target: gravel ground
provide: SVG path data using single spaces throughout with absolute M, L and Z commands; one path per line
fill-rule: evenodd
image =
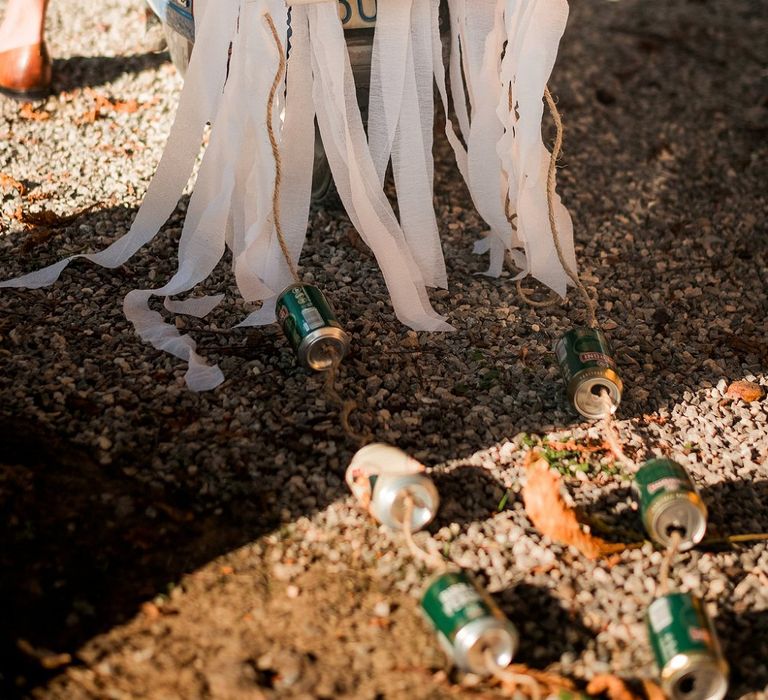
M 0 637 L 0 696 L 46 698 L 503 698 L 499 686 L 452 671 L 419 613 L 415 597 L 426 573 L 412 562 L 404 545 L 357 510 L 342 481 L 355 446 L 346 440 L 316 378 L 297 368 L 279 329 L 229 330 L 247 311 L 224 264 L 205 287 L 232 292 L 209 319 L 188 323 L 203 355 L 219 363 L 229 379 L 215 391 L 196 396 L 184 389 L 182 365 L 138 340 L 122 315 L 121 300 L 130 289 L 159 284 L 173 272 L 184 202 L 157 239 L 116 272 L 77 262 L 52 289 L 0 292 L 0 510 L 3 514 L 0 589 L 5 609 Z M 631 456 L 670 455 L 690 469 L 710 510 L 710 531 L 721 535 L 768 531 L 768 401 L 725 400 L 726 386 L 742 378 L 768 387 L 768 251 L 765 237 L 768 115 L 768 3 L 762 0 L 576 1 L 552 83 L 567 126 L 560 190 L 574 217 L 583 279 L 600 298 L 600 317 L 616 349 L 626 386 L 619 425 Z M 374 260 L 355 246 L 349 222 L 335 205 L 313 211 L 301 270 L 329 293 L 354 341 L 340 381 L 364 406 L 352 419 L 431 465 L 444 505 L 429 534 L 450 559 L 475 571 L 522 633 L 521 661 L 584 681 L 606 671 L 633 679 L 655 675 L 641 619 L 654 593 L 662 555 L 648 544 L 596 564 L 540 536 L 527 519 L 520 496 L 522 461 L 532 434 L 587 442 L 599 433 L 568 409 L 551 346 L 583 314 L 577 297 L 543 314 L 521 303 L 510 280 L 479 277 L 486 261 L 470 254 L 483 229 L 442 141 L 437 142 L 437 200 L 451 287 L 431 297 L 458 330 L 452 334 L 415 334 L 396 322 Z M 0 171 L 25 184 L 26 195 L 3 189 L 0 266 L 3 279 L 76 252 L 99 250 L 128 228 L 163 148 L 182 83 L 165 56 L 146 51 L 138 4 L 53 0 L 50 21 L 56 92 L 34 118 L 9 101 L 0 102 Z M 768 543 L 704 548 L 680 556 L 672 581 L 706 599 L 732 668 L 731 697 L 768 697 Z M 585 512 L 610 524 L 618 540 L 639 529 L 627 479 L 603 458 L 565 478 L 574 502 Z M 19 206 L 70 215 L 95 205 L 61 228 L 25 230 L 12 216 Z

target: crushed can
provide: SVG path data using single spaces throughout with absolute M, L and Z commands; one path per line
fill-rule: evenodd
M 568 331 L 556 344 L 554 350 L 566 385 L 568 397 L 574 408 L 584 417 L 590 419 L 599 419 L 605 415 L 605 407 L 601 398 L 601 392 L 607 391 L 614 406 L 618 406 L 622 398 L 623 384 L 618 374 L 611 348 L 605 335 L 599 329 L 578 328 Z
M 276 315 L 285 335 L 291 344 L 300 363 L 308 369 L 316 371 L 325 371 L 330 369 L 344 357 L 349 349 L 350 339 L 339 323 L 329 302 L 317 287 L 307 284 L 294 284 L 283 291 L 278 298 L 276 304 Z
M 420 530 L 433 520 L 439 507 L 439 495 L 433 482 L 425 473 L 425 466 L 396 447 L 381 443 L 372 443 L 361 448 L 354 456 L 346 472 L 346 482 L 360 504 L 380 523 L 394 530 L 402 530 L 405 517 L 407 496 L 413 500 L 410 527 L 412 533 Z
M 669 546 L 673 533 L 677 532 L 680 536 L 679 550 L 688 551 L 703 539 L 707 525 L 707 509 L 691 478 L 683 466 L 669 459 L 661 458 L 648 461 L 635 474 L 633 488 L 639 502 L 641 516 L 644 527 L 650 538 L 656 543 L 665 547 Z
M 652 650 L 660 672 L 660 678 L 663 691 L 672 700 L 721 700 L 728 690 L 728 666 L 723 656 L 711 621 L 708 617 L 700 600 L 690 594 L 675 592 L 658 598 L 649 606 L 646 617 L 647 629 Z
M 448 655 L 460 669 L 483 676 L 492 675 L 494 668 L 488 664 L 487 654 L 491 656 L 495 665 L 503 668 L 509 665 L 517 650 L 519 642 L 518 632 L 487 592 L 482 589 L 467 571 L 455 570 L 437 574 L 428 580 L 421 601 L 421 608 L 427 619 L 436 631 L 439 641 Z

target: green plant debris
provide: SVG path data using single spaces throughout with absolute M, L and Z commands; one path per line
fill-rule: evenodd
M 478 385 L 481 390 L 487 390 L 497 385 L 501 376 L 500 370 L 494 368 L 485 372 L 481 377 Z
M 455 395 L 460 396 L 464 396 L 470 393 L 471 389 L 467 384 L 462 383 L 458 383 L 454 385 L 452 392 Z
M 600 461 L 600 457 L 604 456 L 608 450 L 599 445 L 585 441 L 579 441 L 567 435 L 555 441 L 547 437 L 540 438 L 536 436 L 523 435 L 520 439 L 521 444 L 528 447 L 535 447 L 553 468 L 565 477 L 579 478 L 579 475 L 595 476 L 599 474 L 611 476 L 623 476 L 624 472 L 620 464 L 614 461 L 606 462 Z
M 498 504 L 497 508 L 497 512 L 503 511 L 507 504 L 510 496 L 510 491 L 507 489 Z

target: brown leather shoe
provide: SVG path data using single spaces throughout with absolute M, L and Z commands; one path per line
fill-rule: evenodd
M 0 92 L 12 98 L 19 100 L 32 100 L 46 98 L 50 92 L 52 76 L 52 69 L 51 60 L 44 42 L 0 52 Z

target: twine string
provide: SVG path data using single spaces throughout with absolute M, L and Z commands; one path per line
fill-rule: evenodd
M 282 182 L 282 162 L 278 145 L 273 126 L 273 111 L 277 90 L 283 79 L 286 68 L 285 52 L 271 15 L 268 11 L 264 16 L 272 35 L 279 58 L 279 64 L 268 97 L 266 119 L 267 130 L 275 166 L 275 176 L 272 200 L 272 215 L 276 233 L 283 256 L 294 280 L 297 284 L 301 282 L 298 270 L 290 254 L 282 227 L 280 213 L 280 194 Z
M 341 426 L 345 436 L 361 447 L 370 442 L 373 437 L 366 428 L 362 433 L 355 431 L 350 422 L 350 415 L 359 408 L 357 401 L 343 398 L 335 386 L 339 367 L 342 359 L 336 347 L 329 344 L 327 351 L 331 357 L 331 363 L 328 369 L 324 370 L 325 379 L 324 384 L 324 392 L 327 399 L 332 403 L 338 406 Z
M 541 690 L 538 682 L 530 675 L 515 672 L 498 664 L 493 654 L 492 650 L 489 648 L 485 650 L 484 659 L 487 667 L 497 679 L 511 686 L 510 690 L 514 690 L 516 686 L 523 686 L 529 689 L 532 700 L 541 700 Z
M 597 328 L 599 324 L 596 315 L 596 305 L 585 286 L 581 281 L 577 272 L 571 268 L 565 257 L 561 243 L 555 215 L 556 177 L 556 165 L 562 150 L 564 129 L 561 116 L 554 100 L 547 86 L 544 93 L 548 108 L 556 127 L 556 136 L 550 158 L 547 180 L 547 202 L 550 227 L 559 262 L 566 274 L 581 294 L 585 302 L 590 328 Z
M 670 586 L 670 572 L 673 561 L 678 552 L 682 537 L 680 530 L 674 530 L 671 535 L 670 541 L 661 563 L 659 577 L 659 595 L 663 596 L 668 594 Z
M 423 563 L 429 568 L 435 570 L 444 570 L 446 567 L 445 559 L 437 553 L 427 551 L 418 546 L 413 538 L 412 521 L 413 512 L 415 504 L 413 496 L 409 492 L 404 499 L 403 533 L 406 545 L 414 559 Z
M 604 407 L 603 426 L 604 437 L 608 445 L 616 460 L 624 467 L 631 472 L 637 471 L 637 466 L 626 454 L 622 446 L 620 437 L 613 418 L 616 408 L 608 391 L 603 389 L 600 395 L 600 399 Z
M 556 136 L 550 157 L 547 178 L 547 198 L 548 216 L 551 234 L 558 258 L 563 270 L 582 296 L 587 310 L 588 323 L 591 328 L 598 328 L 599 324 L 596 315 L 596 302 L 592 298 L 576 271 L 572 269 L 565 256 L 561 242 L 555 214 L 556 180 L 556 171 L 557 161 L 562 151 L 564 129 L 561 116 L 548 87 L 545 87 L 545 99 L 556 128 Z M 541 301 L 532 299 L 523 288 L 521 279 L 516 281 L 517 292 L 526 303 L 535 308 L 547 308 L 559 303 L 559 297 L 553 292 L 551 298 Z M 510 212 L 510 203 L 508 193 L 505 204 L 506 216 L 514 231 L 518 230 L 514 220 L 516 215 Z M 509 109 L 511 113 L 514 108 L 510 86 L 509 99 Z

